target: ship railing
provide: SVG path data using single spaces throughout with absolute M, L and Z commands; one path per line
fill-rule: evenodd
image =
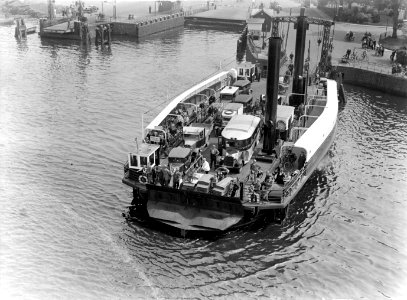
M 298 124 L 299 123 L 302 127 L 306 128 L 309 128 L 315 121 L 319 116 L 307 115 L 304 115 L 300 116 Z M 311 120 L 311 122 L 307 122 L 309 121 L 310 118 Z
M 296 126 L 298 127 L 293 127 L 291 130 L 290 137 L 290 141 L 294 143 L 307 131 L 308 127 L 300 127 Z
M 284 198 L 290 197 L 293 193 L 298 187 L 302 179 L 305 177 L 307 169 L 307 163 L 305 163 L 305 164 L 301 170 L 293 177 L 291 179 L 285 186 L 283 192 L 282 199 L 281 197 L 281 202 L 284 202 Z

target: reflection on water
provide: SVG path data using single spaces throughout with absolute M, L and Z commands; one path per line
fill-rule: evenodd
M 154 117 L 161 104 L 218 69 L 219 65 L 231 67 L 234 62 L 238 33 L 186 28 L 138 41 L 125 37 L 115 39 L 110 50 L 74 42 L 60 41 L 41 41 L 36 35 L 20 41 L 14 39 L 12 28 L 0 28 L 3 38 L 0 42 L 0 191 L 2 198 L 0 229 L 1 242 L 0 289 L 6 298 L 29 295 L 36 299 L 71 298 L 200 298 L 290 298 L 379 298 L 400 296 L 406 276 L 405 228 L 407 224 L 405 215 L 407 136 L 406 105 L 403 99 L 347 85 L 348 103 L 340 113 L 336 140 L 331 150 L 290 207 L 289 215 L 282 225 L 272 224 L 232 232 L 217 240 L 184 240 L 127 222 L 120 216 L 131 200 L 131 191 L 121 183 L 124 161 L 128 152 L 135 147 L 134 140 L 140 133 L 142 112 L 151 111 L 147 118 Z

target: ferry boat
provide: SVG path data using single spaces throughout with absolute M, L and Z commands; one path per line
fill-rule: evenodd
M 229 89 L 237 79 L 237 70 L 223 71 L 194 86 L 172 100 L 143 131 L 143 142 L 128 156 L 128 160 L 124 165 L 124 175 L 122 182 L 133 189 L 133 200 L 125 217 L 130 221 L 135 221 L 183 236 L 196 234 L 212 236 L 249 225 L 266 218 L 281 222 L 284 218 L 290 204 L 328 151 L 335 137 L 338 109 L 338 96 L 336 80 L 322 78 L 315 86 L 308 86 L 306 94 L 293 96 L 302 98 L 300 106 L 289 105 L 291 95 L 278 95 L 281 39 L 271 38 L 269 54 L 275 52 L 269 62 L 266 89 L 260 83 L 252 82 L 253 93 L 266 93 L 266 102 L 260 110 L 253 109 L 233 116 L 221 130 L 209 132 L 216 119 L 213 107 L 219 108 L 217 113 L 221 115 L 222 101 L 219 96 L 224 89 Z M 184 145 L 183 132 L 188 132 L 188 139 L 196 132 L 196 139 L 206 142 Z M 194 130 L 183 130 L 191 126 Z M 283 98 L 281 106 L 278 99 Z M 196 130 L 200 127 L 207 129 L 203 130 Z

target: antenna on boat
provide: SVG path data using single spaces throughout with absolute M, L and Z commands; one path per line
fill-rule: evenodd
M 219 64 L 219 70 L 223 69 L 222 68 L 222 61 L 220 61 Z
M 144 113 L 142 113 L 141 116 L 141 123 L 142 121 L 141 128 L 141 137 L 143 141 L 144 139 Z
M 284 51 L 286 52 L 287 45 L 288 35 L 289 37 L 289 32 L 290 22 L 288 22 L 287 29 L 287 33 L 285 38 L 285 42 Z M 289 15 L 291 18 L 292 11 L 291 7 L 290 9 L 290 15 Z

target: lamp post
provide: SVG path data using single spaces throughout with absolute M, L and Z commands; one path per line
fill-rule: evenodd
M 117 5 L 116 0 L 114 0 L 113 12 L 113 16 L 116 21 L 117 16 L 116 9 L 117 8 L 116 3 Z

